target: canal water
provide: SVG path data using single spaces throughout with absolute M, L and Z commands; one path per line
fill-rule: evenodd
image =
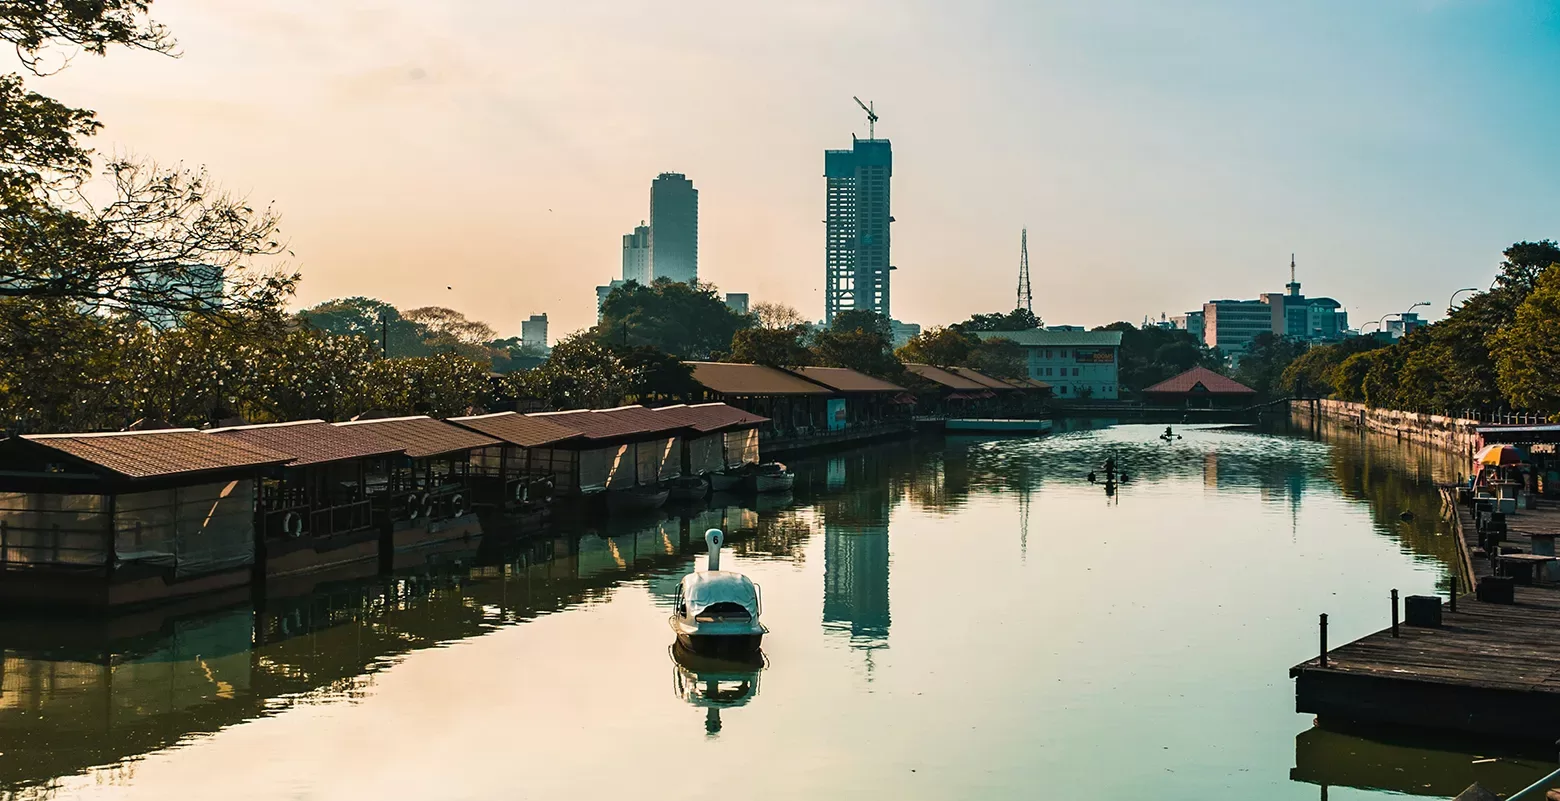
M 956 439 L 904 442 L 800 460 L 794 495 L 757 501 L 718 497 L 706 508 L 561 532 L 505 545 L 498 536 L 394 576 L 289 588 L 112 620 L 0 623 L 0 794 L 13 798 L 480 799 L 1102 798 L 1208 799 L 1373 798 L 1400 793 L 1448 798 L 1476 779 L 1508 791 L 1548 771 L 1537 762 L 1434 741 L 1330 731 L 1295 713 L 1288 667 L 1315 655 L 1317 613 L 1328 612 L 1335 644 L 1388 625 L 1390 589 L 1409 595 L 1443 592 L 1456 549 L 1432 482 L 1456 478 L 1456 460 L 1355 434 L 1184 427 L 1167 443 L 1154 425 L 1086 426 L 1039 440 Z M 703 562 L 702 531 L 725 527 L 732 543 L 723 566 L 746 572 L 764 588 L 764 665 L 704 664 L 673 652 L 667 618 L 679 577 Z M 1109 488 L 1085 476 L 1112 455 L 1131 479 Z

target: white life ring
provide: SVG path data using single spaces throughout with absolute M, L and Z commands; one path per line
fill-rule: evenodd
M 462 493 L 456 493 L 450 497 L 451 517 L 458 517 L 463 515 L 467 512 L 465 499 Z
M 529 487 L 528 482 L 521 480 L 515 483 L 513 493 L 513 499 L 519 503 L 524 503 L 528 501 L 529 493 Z
M 407 519 L 411 520 L 415 520 L 422 516 L 424 505 L 422 499 L 415 493 L 410 493 L 405 500 Z
M 295 539 L 301 537 L 303 533 L 303 521 L 301 516 L 295 511 L 289 511 L 284 514 L 281 524 L 282 531 L 287 537 Z
M 552 502 L 554 495 L 555 482 L 551 477 L 542 479 L 539 483 L 541 487 L 541 494 L 544 502 Z
M 437 500 L 430 492 L 422 497 L 422 513 L 424 517 L 432 518 L 437 508 Z

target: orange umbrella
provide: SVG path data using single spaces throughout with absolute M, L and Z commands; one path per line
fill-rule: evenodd
M 1514 445 L 1499 443 L 1485 446 L 1474 455 L 1475 464 L 1485 466 L 1492 466 L 1513 465 L 1521 463 L 1524 459 L 1522 452 Z

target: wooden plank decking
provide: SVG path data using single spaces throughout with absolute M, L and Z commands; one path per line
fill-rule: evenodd
M 1297 710 L 1326 719 L 1450 730 L 1514 740 L 1553 743 L 1560 738 L 1560 586 L 1550 584 L 1517 587 L 1515 605 L 1482 603 L 1469 594 L 1460 595 L 1455 615 L 1443 602 L 1443 628 L 1400 627 L 1400 637 L 1393 637 L 1389 628 L 1329 651 L 1325 668 L 1315 658 L 1294 667 Z M 1560 531 L 1560 510 L 1551 507 L 1524 511 L 1508 518 L 1508 544 L 1530 549 L 1530 533 Z M 1478 577 L 1491 575 L 1490 563 L 1477 549 L 1475 529 L 1469 509 L 1454 506 L 1457 533 L 1462 537 L 1463 569 Z

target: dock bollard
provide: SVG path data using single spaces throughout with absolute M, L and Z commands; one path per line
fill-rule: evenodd
M 1392 589 L 1391 593 L 1392 610 L 1391 619 L 1392 635 L 1395 639 L 1399 637 L 1399 594 L 1397 589 Z
M 1319 618 L 1320 648 L 1319 666 L 1323 668 L 1327 667 L 1327 635 L 1328 615 L 1325 613 L 1321 613 Z

